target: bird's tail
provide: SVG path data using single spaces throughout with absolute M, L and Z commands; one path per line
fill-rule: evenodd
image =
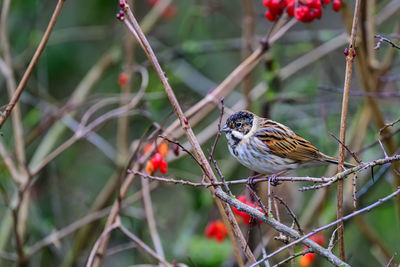
M 319 153 L 322 155 L 322 159 L 327 162 L 331 163 L 338 164 L 338 159 L 337 159 L 333 157 L 328 156 L 322 153 Z M 352 168 L 356 166 L 357 165 L 350 164 L 352 163 L 344 162 L 344 167 L 348 168 Z

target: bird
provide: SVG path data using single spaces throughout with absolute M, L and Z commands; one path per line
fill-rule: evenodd
M 238 160 L 241 164 L 258 173 L 268 175 L 281 174 L 288 171 L 296 170 L 300 168 L 325 165 L 331 163 L 338 164 L 338 160 L 322 153 L 312 144 L 304 138 L 298 135 L 288 127 L 282 124 L 272 120 L 260 117 L 247 110 L 242 110 L 233 114 L 228 117 L 225 124 L 220 130 L 225 133 L 227 140 L 228 148 L 233 157 Z M 346 168 L 354 167 L 354 165 L 347 163 L 343 163 Z

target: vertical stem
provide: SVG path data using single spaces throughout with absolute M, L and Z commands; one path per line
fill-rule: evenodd
M 355 55 L 355 41 L 360 5 L 361 0 L 356 0 L 355 8 L 349 46 L 348 50 L 348 54 L 346 56 L 346 69 L 345 76 L 344 89 L 342 103 L 342 107 L 340 129 L 340 139 L 341 143 L 339 147 L 338 172 L 344 171 L 343 170 L 345 147 L 341 144 L 345 144 L 346 126 L 347 115 L 348 107 L 348 102 L 351 79 L 352 70 L 352 66 Z M 339 179 L 337 187 L 337 218 L 340 219 L 343 217 L 343 180 Z M 340 257 L 343 261 L 345 260 L 344 237 L 344 226 L 343 221 L 340 221 L 337 226 L 338 226 L 338 233 L 339 253 Z
M 242 57 L 243 59 L 247 58 L 251 54 L 253 50 L 254 38 L 254 13 L 252 0 L 242 0 L 242 3 L 244 10 L 242 22 Z M 251 101 L 250 92 L 252 88 L 252 83 L 251 72 L 243 79 L 243 90 L 246 102 L 246 109 L 251 109 Z

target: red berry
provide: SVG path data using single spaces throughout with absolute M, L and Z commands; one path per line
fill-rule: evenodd
M 242 211 L 240 211 L 234 207 L 232 207 L 235 214 L 242 218 L 242 220 L 246 225 L 250 225 L 251 217 L 250 215 Z M 262 212 L 263 212 L 261 208 L 253 202 L 248 202 L 245 196 L 241 195 L 236 198 L 241 202 L 251 207 L 256 208 Z M 261 221 L 256 221 L 256 223 L 261 223 Z
M 325 244 L 325 240 L 324 236 L 320 233 L 317 233 L 313 235 L 309 238 L 313 241 L 322 246 Z
M 305 2 L 306 6 L 310 7 L 311 8 L 317 8 L 321 7 L 321 3 L 320 0 L 306 0 Z
M 295 11 L 295 16 L 297 20 L 304 22 L 309 22 L 311 17 L 311 20 L 314 18 L 310 16 L 310 8 L 306 6 L 299 6 Z
M 323 3 L 326 5 L 330 3 L 332 1 L 330 0 L 323 0 Z
M 163 157 L 167 157 L 169 148 L 168 145 L 169 144 L 165 141 L 161 142 L 157 149 L 157 150 Z
M 286 11 L 286 13 L 289 15 L 287 16 L 294 17 L 294 4 L 290 4 L 292 5 L 288 5 Z
M 164 160 L 162 160 L 160 166 L 160 172 L 164 174 L 167 173 L 168 167 L 167 161 L 166 163 Z
M 280 10 L 280 0 L 270 0 L 269 9 L 270 12 L 276 15 L 279 14 Z
M 125 85 L 128 81 L 128 76 L 124 73 L 123 72 L 119 74 L 118 81 L 119 86 L 121 86 Z M 121 18 L 122 17 L 124 16 L 124 13 L 121 10 L 119 14 Z M 121 11 L 122 12 L 122 16 L 121 13 Z
M 219 220 L 213 222 L 211 222 L 208 224 L 205 230 L 205 233 L 206 237 L 210 238 L 214 238 L 218 241 L 216 242 L 222 242 L 226 237 L 228 233 L 226 228 L 223 222 Z
M 146 169 L 147 174 L 152 175 L 154 173 L 155 169 L 153 163 L 150 161 L 149 160 L 146 164 L 145 171 Z
M 306 267 L 310 266 L 313 261 L 314 261 L 315 257 L 315 253 L 307 253 L 307 254 L 301 257 L 300 257 L 299 261 L 299 265 L 302 267 Z
M 263 5 L 266 7 L 268 7 L 270 3 L 270 0 L 263 0 Z
M 158 169 L 159 168 L 161 163 L 163 160 L 163 159 L 160 153 L 159 154 L 158 152 L 154 154 L 150 161 L 151 161 L 155 169 Z
M 340 11 L 340 10 L 342 3 L 340 0 L 334 0 L 332 5 L 332 9 L 337 12 Z
M 320 19 L 322 16 L 322 9 L 320 8 L 316 8 L 313 10 L 314 16 L 315 18 Z
M 278 17 L 274 14 L 276 13 L 272 13 L 271 10 L 267 10 L 265 13 L 265 17 L 270 21 L 275 21 L 277 18 Z

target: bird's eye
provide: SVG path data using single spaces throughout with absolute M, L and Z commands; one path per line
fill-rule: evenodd
M 236 125 L 238 127 L 239 127 L 243 124 L 241 122 L 237 122 Z

